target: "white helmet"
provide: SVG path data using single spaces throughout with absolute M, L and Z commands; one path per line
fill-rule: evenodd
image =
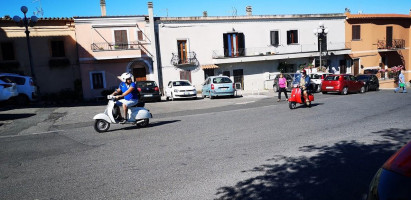
M 121 76 L 121 80 L 122 82 L 126 82 L 127 79 L 131 78 L 132 82 L 133 80 L 134 79 L 132 74 L 127 72 L 123 73 Z

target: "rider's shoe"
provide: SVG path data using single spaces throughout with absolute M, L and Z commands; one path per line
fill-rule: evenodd
M 122 121 L 121 119 L 119 123 L 121 124 L 125 124 L 127 121 L 127 119 L 122 119 Z

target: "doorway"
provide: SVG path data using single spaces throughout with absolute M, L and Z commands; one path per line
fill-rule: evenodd
M 360 60 L 359 59 L 355 59 L 353 60 L 354 64 L 354 76 L 358 75 L 359 73 L 359 64 Z
M 236 69 L 238 70 L 233 70 L 234 82 L 235 83 L 241 83 L 241 89 L 244 90 L 244 82 L 243 69 Z
M 391 42 L 393 42 L 392 37 L 393 39 L 393 28 L 392 26 L 388 26 L 387 28 L 386 26 L 386 39 L 387 49 L 391 49 L 393 47 L 393 43 Z
M 133 72 L 132 72 L 135 79 L 135 81 L 146 81 L 146 71 L 145 67 L 140 67 L 138 68 L 133 68 Z

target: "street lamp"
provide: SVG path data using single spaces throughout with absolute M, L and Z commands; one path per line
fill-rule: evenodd
M 320 69 L 322 66 L 322 41 L 328 33 L 328 28 L 325 28 L 323 22 L 319 22 L 319 26 L 318 28 L 313 30 L 314 35 L 316 35 L 317 36 L 319 41 L 320 61 Z
M 28 13 L 28 9 L 26 6 L 22 6 L 21 9 L 24 15 L 24 17 L 23 19 L 18 16 L 14 16 L 13 19 L 13 21 L 17 23 L 20 26 L 24 26 L 25 28 L 26 37 L 28 50 L 29 56 L 29 62 L 30 66 L 31 74 L 32 77 L 34 82 L 36 82 L 35 74 L 34 72 L 33 65 L 31 48 L 29 35 L 30 31 L 28 30 L 28 26 L 33 27 L 34 25 L 38 20 L 39 19 L 35 16 L 31 16 L 31 18 L 27 18 L 26 15 L 27 11 Z

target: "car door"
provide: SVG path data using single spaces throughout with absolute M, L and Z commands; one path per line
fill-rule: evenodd
M 349 92 L 355 92 L 359 91 L 363 84 L 362 82 L 358 80 L 355 76 L 351 75 L 350 76 L 351 91 Z
M 210 78 L 207 78 L 203 84 L 202 89 L 203 95 L 208 95 L 209 91 L 208 89 L 209 85 L 208 83 Z

